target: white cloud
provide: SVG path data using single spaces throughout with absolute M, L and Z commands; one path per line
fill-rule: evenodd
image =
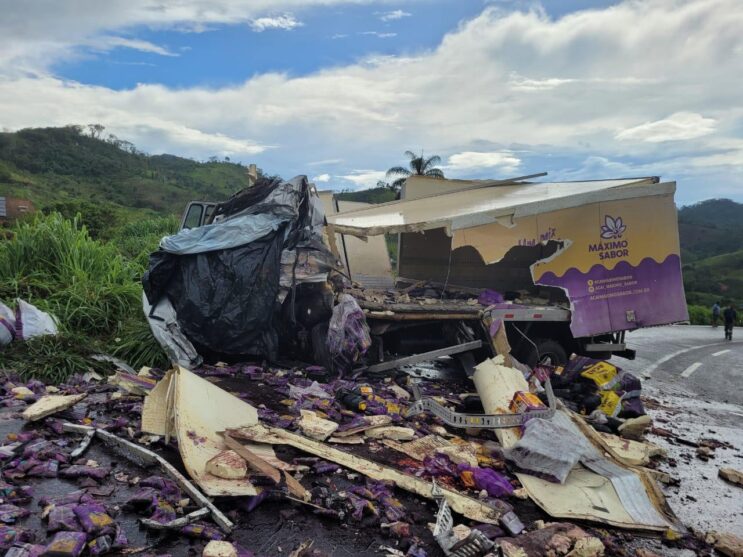
M 668 141 L 675 141 L 699 138 L 714 133 L 716 125 L 716 120 L 712 118 L 705 118 L 700 114 L 689 112 L 677 112 L 664 119 L 646 123 L 623 130 L 616 135 L 617 139 L 624 140 L 635 140 L 654 143 Z
M 396 37 L 398 33 L 390 32 L 367 31 L 363 32 L 358 33 L 361 35 L 374 36 L 378 38 L 389 38 Z
M 465 170 L 499 168 L 507 172 L 513 171 L 520 166 L 521 160 L 512 153 L 507 151 L 497 152 L 480 152 L 466 151 L 449 156 L 447 168 L 458 171 Z
M 385 171 L 365 170 L 354 170 L 351 174 L 338 176 L 338 178 L 351 182 L 358 187 L 368 188 L 376 186 L 377 182 L 384 179 L 386 173 Z
M 303 23 L 290 14 L 284 14 L 284 15 L 269 17 L 262 17 L 254 19 L 250 22 L 250 26 L 253 31 L 260 32 L 274 29 L 291 30 L 303 26 Z
M 383 12 L 376 12 L 375 15 L 378 15 L 380 20 L 384 22 L 387 22 L 401 19 L 405 17 L 410 17 L 412 14 L 399 9 L 391 11 Z
M 179 54 L 171 51 L 164 47 L 145 40 L 127 38 L 116 36 L 103 36 L 89 42 L 90 46 L 96 49 L 104 51 L 110 50 L 116 48 L 127 48 L 147 53 L 151 53 L 166 56 L 179 56 Z
M 333 35 L 330 38 L 335 40 L 339 39 L 348 38 L 349 36 L 348 34 L 338 33 L 337 33 Z
M 325 183 L 330 181 L 330 176 L 328 173 L 324 173 L 319 175 L 312 178 L 311 181 Z
M 173 152 L 203 158 L 221 149 L 257 158 L 261 166 L 281 174 L 306 172 L 310 161 L 343 159 L 330 173 L 355 185 L 374 185 L 384 172 L 352 169 L 386 168 L 405 162 L 401 152 L 412 147 L 443 156 L 453 167 L 466 153 L 512 153 L 523 172 L 549 170 L 551 178 L 569 163 L 578 166 L 592 156 L 606 160 L 589 163 L 598 171 L 656 173 L 659 168 L 671 179 L 681 175 L 680 190 L 719 187 L 705 174 L 714 167 L 721 188 L 743 183 L 743 160 L 733 143 L 742 139 L 743 115 L 739 92 L 743 89 L 743 57 L 729 54 L 743 51 L 743 3 L 738 0 L 630 0 L 605 8 L 576 12 L 554 20 L 539 10 L 512 12 L 490 8 L 448 33 L 435 48 L 404 56 L 379 56 L 294 77 L 270 72 L 219 88 L 140 85 L 125 91 L 63 81 L 48 75 L 48 64 L 73 54 L 95 37 L 131 34 L 133 24 L 172 28 L 177 25 L 240 23 L 300 8 L 301 0 L 190 0 L 161 4 L 158 10 L 145 0 L 115 0 L 103 3 L 81 0 L 73 14 L 62 2 L 25 1 L 7 6 L 0 21 L 0 126 L 12 128 L 99 122 L 148 151 Z M 505 166 L 486 166 L 480 165 L 456 170 L 480 176 Z M 315 0 L 329 5 L 337 0 Z

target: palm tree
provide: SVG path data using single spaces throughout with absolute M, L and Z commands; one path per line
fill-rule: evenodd
M 410 159 L 409 164 L 409 169 L 401 166 L 393 167 L 388 170 L 386 174 L 386 178 L 398 177 L 391 183 L 392 189 L 399 190 L 409 176 L 415 175 L 419 175 L 437 178 L 444 178 L 444 172 L 435 166 L 441 163 L 441 158 L 436 155 L 424 159 L 423 153 L 419 156 L 411 151 L 406 151 L 405 155 Z

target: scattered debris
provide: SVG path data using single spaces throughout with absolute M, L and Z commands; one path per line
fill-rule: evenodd
M 308 410 L 301 410 L 301 417 L 298 424 L 304 434 L 313 439 L 322 441 L 326 439 L 338 429 L 339 424 L 319 417 L 314 411 Z
M 729 557 L 743 557 L 743 538 L 733 534 L 723 533 L 712 531 L 706 534 L 705 541 L 713 546 L 719 552 Z
M 44 396 L 23 411 L 22 416 L 25 420 L 32 421 L 36 421 L 71 407 L 84 399 L 87 395 L 87 393 L 72 395 L 50 395 Z
M 238 553 L 237 550 L 233 544 L 225 541 L 211 540 L 205 547 L 202 554 L 202 557 L 238 557 Z
M 738 486 L 743 487 L 743 472 L 732 468 L 720 468 L 718 472 L 719 476 L 723 479 L 733 484 Z
M 221 478 L 230 480 L 235 479 L 241 479 L 246 477 L 247 473 L 247 465 L 245 460 L 233 450 L 227 450 L 221 452 L 206 462 L 206 472 Z
M 415 430 L 409 427 L 389 426 L 379 427 L 367 430 L 364 435 L 373 439 L 387 439 L 397 441 L 408 441 L 415 438 Z

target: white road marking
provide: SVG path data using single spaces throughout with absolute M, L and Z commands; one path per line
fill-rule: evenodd
M 702 366 L 702 362 L 696 362 L 692 364 L 680 374 L 682 377 L 687 378 L 695 371 L 700 367 Z
M 717 342 L 717 343 L 698 345 L 679 350 L 663 357 L 658 360 L 646 368 L 642 375 L 646 378 L 649 378 L 651 373 L 656 370 L 659 366 L 668 361 L 680 355 L 697 349 L 706 347 L 710 346 L 721 345 L 725 344 L 725 342 Z
M 715 357 L 727 353 L 731 351 L 730 349 L 727 349 L 723 350 L 713 353 L 711 356 Z

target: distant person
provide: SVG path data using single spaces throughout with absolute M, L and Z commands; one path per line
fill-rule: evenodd
M 725 339 L 732 341 L 732 334 L 734 325 L 737 320 L 737 313 L 732 302 L 731 302 L 728 308 L 725 309 L 723 313 L 725 332 Z
M 720 319 L 721 309 L 720 302 L 715 302 L 712 307 L 712 328 L 716 328 Z

